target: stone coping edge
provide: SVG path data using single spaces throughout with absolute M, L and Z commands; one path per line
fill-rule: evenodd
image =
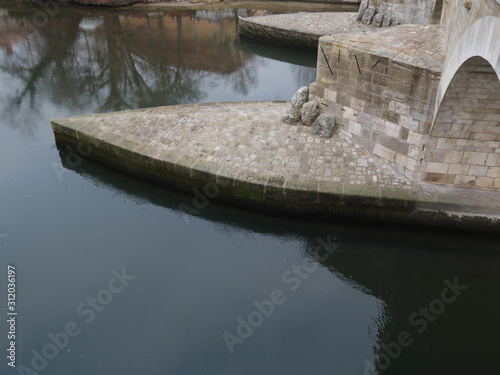
M 193 202 L 196 209 L 196 191 L 204 193 L 207 198 L 262 211 L 293 216 L 335 219 L 348 219 L 428 226 L 434 226 L 489 231 L 500 231 L 500 216 L 496 214 L 486 214 L 476 207 L 469 207 L 444 194 L 431 194 L 415 189 L 399 189 L 374 186 L 269 177 L 262 176 L 246 171 L 234 170 L 226 166 L 199 160 L 181 153 L 167 152 L 159 153 L 157 149 L 144 144 L 139 144 L 112 133 L 99 131 L 89 122 L 92 118 L 104 115 L 78 116 L 78 119 L 89 118 L 88 122 L 75 127 L 72 117 L 51 120 L 56 143 L 60 146 L 67 146 L 82 156 L 135 177 L 152 182 L 193 195 Z M 189 106 L 193 107 L 210 105 L 219 103 L 204 103 L 189 105 L 169 106 L 168 109 Z M 129 113 L 144 110 L 123 111 Z M 253 103 L 275 103 L 281 101 Z
M 276 45 L 302 49 L 313 51 L 316 51 L 318 47 L 319 38 L 323 35 L 291 30 L 261 24 L 241 17 L 238 22 L 239 36 Z

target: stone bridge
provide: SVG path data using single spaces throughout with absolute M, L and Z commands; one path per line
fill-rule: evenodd
M 500 80 L 500 4 L 493 0 L 469 2 L 470 8 L 464 6 L 464 1 L 449 2 L 445 6 L 442 23 L 448 32 L 447 50 L 442 76 L 437 90 L 433 124 L 429 138 L 430 150 L 436 150 L 427 154 L 426 180 L 440 183 L 491 188 L 500 188 Z
M 499 190 L 500 184 L 500 2 L 496 0 L 453 1 L 439 0 L 371 0 L 370 5 L 399 18 L 402 25 L 365 32 L 321 37 L 318 52 L 318 73 L 316 81 L 310 86 L 312 97 L 320 103 L 323 111 L 333 113 L 344 129 L 351 133 L 353 139 L 369 151 L 383 158 L 401 173 L 412 179 L 436 183 Z

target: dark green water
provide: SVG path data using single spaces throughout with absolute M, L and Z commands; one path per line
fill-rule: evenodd
M 194 198 L 125 176 L 85 160 L 73 159 L 55 147 L 49 118 L 169 104 L 209 101 L 288 99 L 297 88 L 315 79 L 315 56 L 237 39 L 236 11 L 184 12 L 65 9 L 50 14 L 38 7 L 18 8 L 6 3 L 0 17 L 0 305 L 3 316 L 0 333 L 1 374 L 260 374 L 278 375 L 287 374 L 500 374 L 498 338 L 500 334 L 500 258 L 498 236 L 369 224 L 290 219 L 251 212 L 211 202 L 199 215 L 187 217 L 178 205 L 191 203 Z M 16 267 L 16 369 L 9 366 L 7 266 Z

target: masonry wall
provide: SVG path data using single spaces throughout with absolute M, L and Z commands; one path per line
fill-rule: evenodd
M 489 188 L 500 188 L 500 82 L 494 70 L 487 61 L 479 57 L 475 57 L 468 60 L 459 70 L 454 77 L 444 97 L 429 139 L 429 149 L 426 159 L 426 172 L 423 180 L 436 183 L 451 184 L 458 186 Z
M 370 0 L 368 5 L 374 5 L 375 7 L 383 12 L 387 11 L 392 16 L 396 17 L 401 20 L 401 23 L 406 24 L 439 24 L 441 17 L 441 12 L 443 0 Z
M 440 75 L 424 69 L 420 69 L 336 42 L 332 37 L 320 38 L 317 79 L 310 87 L 311 99 L 319 102 L 322 111 L 335 115 L 338 124 L 359 144 L 370 152 L 386 160 L 399 172 L 411 178 L 420 178 L 424 171 L 421 166 L 424 154 L 423 135 L 428 134 L 430 130 L 436 89 Z M 329 59 L 328 65 L 325 56 Z
M 456 0 L 446 2 L 411 0 L 370 0 L 370 6 L 387 4 L 411 6 L 404 11 L 417 17 L 419 10 L 434 8 L 433 17 L 443 4 L 442 26 L 398 26 L 399 33 L 390 36 L 394 44 L 384 44 L 387 32 L 378 30 L 375 35 L 357 34 L 322 37 L 318 48 L 317 79 L 310 87 L 311 99 L 319 102 L 322 111 L 333 114 L 342 131 L 368 151 L 384 159 L 399 172 L 412 179 L 447 184 L 495 189 L 500 189 L 500 67 L 500 4 L 493 0 L 473 0 L 470 10 L 463 6 L 464 2 Z M 423 56 L 429 53 L 429 38 L 442 38 L 447 29 L 446 57 L 444 69 L 438 56 L 431 65 L 421 64 L 417 57 L 421 49 Z M 423 44 L 407 47 L 412 35 L 421 35 Z M 402 42 L 404 37 L 405 46 L 395 53 L 392 46 Z M 436 29 L 436 34 L 423 34 Z M 445 48 L 441 47 L 441 57 Z
M 448 31 L 447 47 L 444 71 L 438 90 L 437 101 L 435 108 L 435 120 L 429 136 L 424 140 L 428 146 L 424 160 L 425 172 L 422 179 L 430 182 L 469 187 L 500 189 L 500 95 L 499 66 L 500 4 L 493 0 L 475 0 L 470 3 L 470 9 L 466 8 L 463 1 L 449 1 L 444 4 L 442 23 Z
M 447 43 L 450 49 L 452 49 L 465 32 L 474 22 L 483 17 L 490 16 L 494 16 L 498 17 L 500 14 L 500 4 L 495 0 L 475 0 L 469 1 L 471 4 L 470 10 L 463 6 L 466 1 L 458 0 L 446 0 L 443 5 L 443 13 L 441 22 L 448 31 L 448 39 Z

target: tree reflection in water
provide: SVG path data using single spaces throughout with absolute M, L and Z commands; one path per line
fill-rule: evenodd
M 41 28 L 35 28 L 30 22 L 35 10 L 22 8 L 3 17 L 0 26 L 5 37 L 0 41 L 3 52 L 0 56 L 0 65 L 8 77 L 11 89 L 1 95 L 13 126 L 19 126 L 16 117 L 27 110 L 32 113 L 37 107 L 36 95 L 44 96 L 44 100 L 78 113 L 89 112 L 103 112 L 162 105 L 196 102 L 202 101 L 208 94 L 203 80 L 210 76 L 224 76 L 224 82 L 234 92 L 245 95 L 256 83 L 254 60 L 249 53 L 241 51 L 238 46 L 236 10 L 151 12 L 117 12 L 110 10 L 95 13 L 79 8 L 72 8 L 61 11 L 53 17 Z

